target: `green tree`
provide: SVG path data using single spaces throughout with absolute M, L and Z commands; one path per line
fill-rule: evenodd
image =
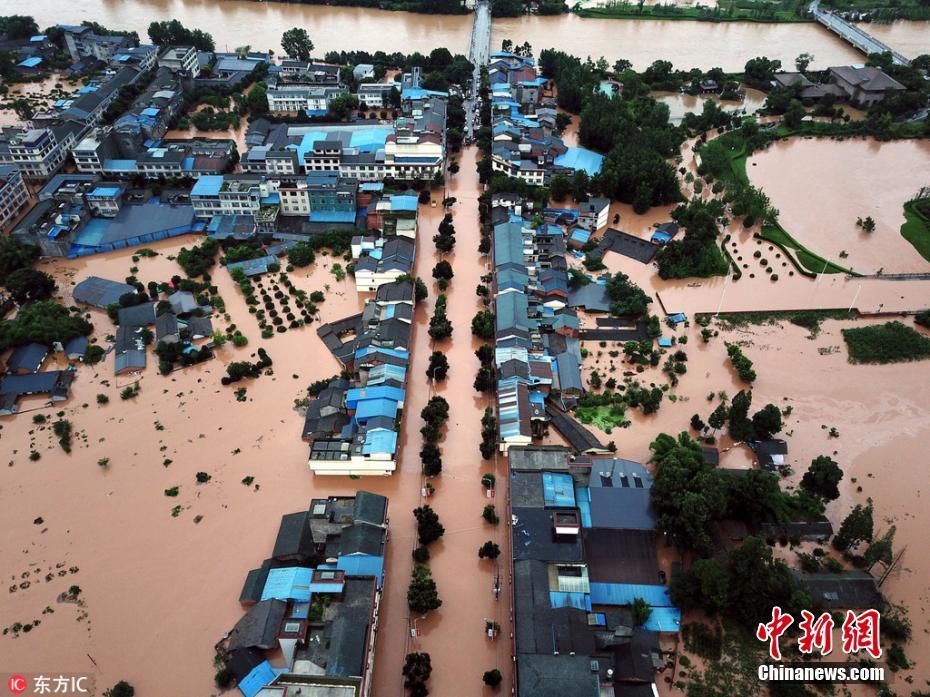
M 41 250 L 37 246 L 22 243 L 10 236 L 0 236 L 0 278 L 4 278 L 18 270 L 30 266 L 34 260 L 38 258 Z
M 488 310 L 481 310 L 473 317 L 471 325 L 473 335 L 485 340 L 492 340 L 495 335 L 495 314 Z
M 494 560 L 498 558 L 500 554 L 500 548 L 498 544 L 490 540 L 487 541 L 479 548 L 478 553 L 479 558 L 483 559 L 488 558 L 486 559 Z
M 768 439 L 782 430 L 782 420 L 781 413 L 777 406 L 769 403 L 753 415 L 752 420 L 752 424 L 757 438 L 762 439 Z
M 430 568 L 420 565 L 415 565 L 413 571 L 407 595 L 408 606 L 411 611 L 418 614 L 425 614 L 430 611 L 441 607 L 442 602 L 438 595 L 436 583 L 432 578 Z
M 20 305 L 41 300 L 46 300 L 52 296 L 57 287 L 53 278 L 48 274 L 29 267 L 18 269 L 7 275 L 4 284 L 11 297 Z
M 134 697 L 135 693 L 134 687 L 125 681 L 119 681 L 116 685 L 104 692 L 104 697 Z
M 617 272 L 608 279 L 606 285 L 606 293 L 611 302 L 611 314 L 619 316 L 643 316 L 648 310 L 648 306 L 653 300 L 625 274 Z
M 314 45 L 310 38 L 306 29 L 295 27 L 283 32 L 281 40 L 281 45 L 286 55 L 290 58 L 295 60 L 306 61 L 310 60 Z
M 439 351 L 435 351 L 430 355 L 429 364 L 426 373 L 427 377 L 432 380 L 444 380 L 448 374 L 449 366 L 448 360 L 445 354 Z
M 832 546 L 842 551 L 852 548 L 862 542 L 871 542 L 873 534 L 873 506 L 870 498 L 866 505 L 857 504 L 842 522 L 840 529 L 834 537 Z
M 729 428 L 730 434 L 734 441 L 741 442 L 755 439 L 755 432 L 751 421 L 748 416 L 749 409 L 751 405 L 752 395 L 751 391 L 741 391 L 732 398 L 728 414 Z
M 836 462 L 828 456 L 820 455 L 812 461 L 807 471 L 803 476 L 800 485 L 803 489 L 828 501 L 836 500 L 839 496 L 838 486 L 843 477 L 843 472 Z
M 649 605 L 643 598 L 636 597 L 630 607 L 633 618 L 634 625 L 640 627 L 646 624 L 652 613 L 651 607 Z
M 444 534 L 445 530 L 439 520 L 439 517 L 429 505 L 424 505 L 414 509 L 413 513 L 417 522 L 417 531 L 419 543 L 424 546 L 439 539 Z
M 884 535 L 870 544 L 863 555 L 868 568 L 879 562 L 887 566 L 891 565 L 894 557 L 893 548 L 893 542 L 896 530 L 896 526 L 892 525 Z

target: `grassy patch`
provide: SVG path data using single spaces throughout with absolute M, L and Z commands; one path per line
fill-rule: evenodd
M 762 325 L 775 324 L 786 321 L 809 330 L 812 339 L 819 333 L 822 322 L 827 319 L 842 320 L 855 320 L 854 314 L 844 310 L 803 310 L 801 311 L 766 311 L 735 313 L 721 313 L 713 317 L 727 329 L 749 325 Z
M 841 330 L 848 349 L 850 363 L 878 363 L 882 364 L 925 359 L 930 358 L 930 339 L 898 321 L 892 321 L 885 324 Z
M 625 417 L 625 405 L 621 403 L 617 404 L 592 407 L 578 407 L 575 413 L 581 423 L 588 425 L 594 425 L 608 434 L 616 427 L 628 426 L 629 422 Z
M 930 199 L 920 199 L 905 203 L 904 208 L 905 223 L 901 227 L 900 231 L 902 235 L 918 252 L 925 259 L 930 261 Z
M 792 237 L 779 225 L 765 225 L 760 233 L 760 237 L 781 247 L 792 261 L 796 261 L 800 271 L 806 275 L 816 275 L 822 273 L 839 273 L 857 275 L 851 270 L 829 261 L 823 257 L 811 251 Z

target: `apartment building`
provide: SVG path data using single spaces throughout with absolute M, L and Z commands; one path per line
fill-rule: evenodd
M 16 166 L 7 164 L 8 165 L 0 165 L 0 231 L 5 230 L 8 223 L 18 215 L 30 197 L 22 176 Z

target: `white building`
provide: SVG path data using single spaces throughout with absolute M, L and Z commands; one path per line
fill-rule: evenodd
M 9 222 L 17 216 L 30 197 L 21 174 L 14 165 L 0 165 L 0 230 L 4 229 Z
M 29 130 L 13 128 L 3 129 L 0 133 L 0 165 L 5 164 L 15 165 L 26 179 L 41 179 L 48 178 L 58 170 L 64 162 L 84 127 L 74 122 L 65 122 L 53 127 Z
M 347 93 L 346 88 L 334 86 L 319 86 L 278 84 L 269 86 L 267 93 L 267 97 L 269 109 L 272 113 L 290 113 L 304 111 L 321 114 L 327 112 L 331 101 L 341 94 Z
M 173 72 L 178 73 L 185 77 L 196 78 L 200 72 L 200 68 L 198 60 L 198 52 L 194 47 L 188 46 L 183 46 L 179 47 L 172 47 L 166 50 L 158 59 L 158 65 L 169 69 Z
M 389 94 L 396 86 L 392 83 L 367 83 L 359 85 L 357 96 L 360 103 L 368 108 L 383 108 L 389 104 Z

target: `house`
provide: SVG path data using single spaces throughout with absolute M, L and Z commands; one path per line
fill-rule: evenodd
M 816 609 L 835 610 L 884 609 L 887 603 L 874 578 L 868 572 L 854 570 L 837 573 L 808 573 L 797 571 L 792 572 L 800 585 L 810 594 Z
M 353 69 L 353 76 L 356 82 L 360 82 L 366 79 L 374 78 L 375 74 L 375 70 L 373 64 L 358 64 Z
M 84 26 L 58 25 L 63 32 L 66 47 L 70 55 L 72 62 L 77 62 L 86 57 L 91 57 L 104 63 L 108 63 L 116 54 L 132 48 L 132 42 L 130 38 L 118 35 L 97 34 L 91 27 Z
M 839 87 L 850 101 L 858 106 L 867 108 L 884 100 L 888 94 L 906 90 L 905 86 L 876 67 L 870 66 L 841 66 L 828 68 L 828 78 L 831 83 Z
M 86 336 L 77 336 L 68 341 L 63 347 L 63 351 L 68 359 L 68 360 L 73 361 L 81 360 L 84 356 L 89 345 L 89 342 Z
M 607 226 L 610 203 L 610 198 L 596 197 L 580 204 L 578 208 L 579 213 L 578 218 L 578 225 L 587 230 L 593 232 Z
M 157 316 L 155 322 L 155 338 L 157 345 L 162 343 L 169 344 L 179 343 L 181 339 L 179 326 L 177 316 L 172 312 L 166 312 Z
M 90 276 L 76 284 L 72 292 L 75 302 L 88 305 L 105 310 L 108 306 L 119 303 L 121 297 L 127 294 L 136 292 L 136 288 L 128 284 L 114 281 L 95 276 Z
M 13 165 L 24 179 L 44 179 L 50 177 L 61 167 L 84 128 L 82 124 L 69 121 L 65 121 L 49 127 L 26 129 L 11 127 L 0 128 L 0 165 Z
M 407 237 L 378 238 L 380 243 L 373 251 L 364 251 L 356 262 L 355 275 L 356 288 L 358 292 L 375 292 L 382 284 L 391 283 L 401 277 L 412 273 L 415 256 L 415 242 Z
M 788 453 L 787 443 L 781 439 L 770 439 L 762 441 L 748 441 L 747 444 L 750 448 L 757 456 L 761 467 L 767 470 L 773 470 L 785 464 L 784 456 Z
M 114 349 L 115 374 L 120 375 L 143 370 L 146 366 L 146 347 L 142 334 L 143 326 L 120 324 L 117 331 Z
M 36 343 L 31 343 L 15 348 L 6 361 L 6 368 L 8 373 L 15 375 L 23 375 L 36 373 L 40 370 L 43 363 L 50 351 L 47 345 Z
M 24 374 L 8 374 L 0 380 L 0 416 L 6 416 L 16 413 L 19 399 L 26 396 L 41 394 L 47 395 L 50 402 L 58 402 L 66 400 L 70 394 L 70 388 L 76 372 L 72 369 L 61 371 L 48 371 Z

